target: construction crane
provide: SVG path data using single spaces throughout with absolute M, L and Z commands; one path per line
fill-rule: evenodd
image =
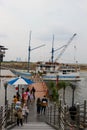
M 77 34 L 75 32 L 75 35 L 74 33 L 72 37 L 71 37 L 66 45 L 64 45 L 62 50 L 58 56 L 55 61 L 56 61 L 60 58 L 67 48 L 74 38 Z
M 29 73 L 30 65 L 30 53 L 31 51 L 39 48 L 45 46 L 45 44 L 41 45 L 31 49 L 30 43 L 31 41 L 31 30 L 29 36 L 29 41 L 28 54 L 28 71 Z

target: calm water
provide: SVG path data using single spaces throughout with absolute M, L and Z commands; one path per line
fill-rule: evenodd
M 81 72 L 81 75 L 80 73 L 82 80 L 81 81 L 77 83 L 77 86 L 75 90 L 75 103 L 79 102 L 80 103 L 81 103 L 85 100 L 87 99 L 87 72 Z M 0 106 L 3 105 L 4 105 L 5 100 L 5 96 L 4 83 L 5 81 L 9 81 L 11 79 L 7 78 L 2 78 L 1 80 L 1 84 L 0 87 L 1 85 L 0 90 Z M 15 87 L 11 86 L 8 86 L 7 91 L 7 96 L 9 103 L 12 102 L 13 96 L 16 92 L 16 91 Z M 71 87 L 67 87 L 66 90 L 65 94 L 66 96 L 66 104 L 67 102 L 70 106 L 72 102 L 72 91 Z M 62 90 L 58 93 L 60 94 L 60 98 L 62 99 Z
M 87 100 L 87 72 L 81 72 L 80 75 L 82 79 L 82 80 L 78 82 L 74 93 L 74 103 L 83 103 L 84 100 Z M 66 103 L 68 103 L 70 106 L 72 103 L 72 91 L 71 87 L 67 87 L 65 91 Z M 60 94 L 60 98 L 62 99 L 62 93 L 63 95 L 62 90 L 58 93 Z

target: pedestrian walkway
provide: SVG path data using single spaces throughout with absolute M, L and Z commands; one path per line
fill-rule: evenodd
M 29 130 L 27 129 L 32 130 L 56 130 L 47 124 L 43 122 L 31 122 L 26 124 L 25 124 L 22 126 L 17 126 L 14 128 L 10 130 Z
M 37 107 L 36 109 L 37 105 L 36 107 L 36 101 L 38 97 L 42 98 L 45 94 L 46 95 L 47 90 L 46 85 L 42 82 L 38 83 L 40 82 L 38 82 L 33 85 L 36 90 L 35 94 L 36 100 L 31 104 L 29 104 L 29 113 L 27 123 L 25 122 L 24 121 L 23 126 L 19 125 L 21 126 L 16 126 L 10 130 L 22 130 L 20 129 L 24 130 L 28 130 L 26 129 L 33 130 L 39 130 L 37 129 L 44 130 L 44 129 L 47 130 L 54 130 L 54 128 L 53 128 L 46 123 L 45 122 L 46 120 L 45 115 L 41 114 L 43 115 L 39 114 L 37 114 L 37 109 L 36 111 Z
M 24 130 L 28 130 L 26 129 L 33 130 L 38 130 L 38 129 L 42 130 L 46 129 L 44 130 L 54 130 L 54 128 L 53 128 L 47 124 L 45 122 L 45 115 L 38 115 L 36 111 L 36 101 L 31 105 L 29 107 L 30 111 L 28 116 L 28 120 L 26 124 L 26 122 L 23 123 L 23 126 L 19 125 L 20 126 L 16 126 L 10 130 L 22 130 L 20 129 Z

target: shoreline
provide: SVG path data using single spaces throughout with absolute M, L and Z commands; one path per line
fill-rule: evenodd
M 4 70 L 5 68 L 10 69 L 15 69 L 24 70 L 28 70 L 28 64 L 29 63 L 25 62 L 20 61 L 22 62 L 10 61 L 5 61 L 1 63 L 1 66 Z M 80 68 L 81 73 L 83 70 L 84 72 L 87 71 L 87 64 L 80 64 L 78 65 Z M 31 63 L 30 61 L 30 70 L 35 70 L 37 65 L 37 62 L 33 62 Z M 74 65 L 75 67 L 75 64 L 71 64 L 67 63 L 70 65 Z

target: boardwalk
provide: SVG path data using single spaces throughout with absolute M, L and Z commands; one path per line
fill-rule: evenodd
M 34 101 L 32 105 L 29 105 L 29 112 L 27 124 L 25 121 L 23 125 L 24 126 L 16 126 L 10 130 L 28 130 L 26 129 L 33 130 L 38 130 L 38 129 L 42 130 L 46 129 L 44 130 L 54 130 L 54 128 L 53 128 L 47 124 L 45 122 L 45 115 L 38 115 L 36 111 L 36 101 Z M 40 82 L 41 83 L 38 82 L 33 85 L 36 90 L 35 97 L 36 95 L 36 100 L 38 97 L 42 98 L 45 94 L 46 96 L 47 90 L 46 85 L 44 83 Z
M 33 104 L 29 106 L 30 110 L 28 117 L 28 122 L 26 122 L 28 123 L 24 122 L 23 126 L 16 126 L 10 130 L 22 130 L 20 129 L 24 130 L 28 130 L 26 129 L 33 130 L 38 130 L 38 129 L 42 130 L 46 129 L 44 130 L 54 130 L 52 127 L 45 123 L 45 116 L 43 115 L 37 115 L 36 110 L 36 102 L 33 103 Z

